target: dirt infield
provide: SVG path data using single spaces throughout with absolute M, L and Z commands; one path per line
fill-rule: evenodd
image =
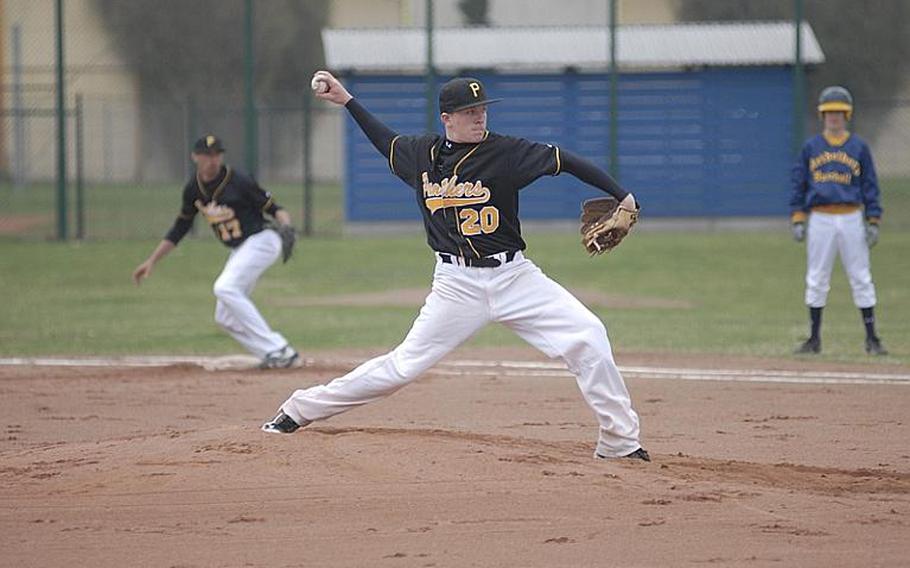
M 193 365 L 146 368 L 0 366 L 0 566 L 266 566 L 384 566 L 395 567 L 540 566 L 898 566 L 910 556 L 910 384 L 810 384 L 656 379 L 637 375 L 628 379 L 653 463 L 601 462 L 591 459 L 597 427 L 570 377 L 498 374 L 432 374 L 385 400 L 284 437 L 262 434 L 257 427 L 293 389 L 332 379 L 347 369 L 319 364 L 287 372 L 207 371 Z M 624 364 L 767 369 L 862 371 L 870 369 L 789 360 L 779 362 L 634 355 L 619 359 Z M 511 359 L 544 361 L 532 352 L 513 350 Z M 883 373 L 909 373 L 910 368 L 890 366 L 871 369 Z
M 4 215 L 0 216 L 0 235 L 18 235 L 33 230 L 42 226 L 49 225 L 53 222 L 53 216 L 49 214 L 39 213 L 37 214 L 24 214 L 8 216 Z

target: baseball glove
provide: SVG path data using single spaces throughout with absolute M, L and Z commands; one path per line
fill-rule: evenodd
M 296 232 L 293 226 L 289 225 L 277 225 L 275 228 L 281 238 L 282 246 L 282 260 L 285 264 L 292 255 L 296 240 Z
M 640 208 L 632 194 L 628 194 L 621 202 L 612 197 L 595 198 L 584 201 L 582 205 L 581 226 L 582 244 L 591 256 L 602 254 L 615 248 L 628 234 L 633 226 L 638 220 Z

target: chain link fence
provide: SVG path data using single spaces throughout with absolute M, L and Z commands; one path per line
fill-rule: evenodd
M 4 65 L 0 95 L 0 237 L 50 239 L 59 237 L 58 215 L 65 210 L 66 238 L 109 239 L 160 238 L 179 212 L 181 188 L 194 173 L 189 153 L 194 140 L 210 132 L 225 140 L 227 163 L 253 174 L 295 218 L 295 224 L 313 234 L 338 234 L 342 225 L 341 170 L 341 111 L 312 99 L 310 92 L 279 84 L 269 92 L 254 91 L 254 136 L 247 132 L 242 68 L 228 75 L 216 67 L 189 71 L 206 79 L 201 88 L 180 85 L 181 74 L 168 74 L 168 59 L 136 66 L 129 56 L 131 49 L 142 56 L 140 47 L 125 45 L 118 38 L 126 34 L 100 12 L 107 6 L 103 0 L 67 0 L 63 3 L 64 101 L 66 117 L 66 190 L 62 204 L 57 181 L 57 109 L 55 0 L 6 0 L 0 4 L 0 56 Z M 254 27 L 253 53 L 267 52 L 277 16 L 267 14 L 275 3 L 255 3 L 260 25 Z M 219 51 L 200 58 L 202 66 L 208 58 L 244 60 L 242 17 L 234 17 L 237 29 L 228 34 L 238 41 L 219 42 Z M 243 16 L 244 0 L 228 0 L 211 5 L 219 10 L 232 9 L 235 16 Z M 147 83 L 159 74 L 178 81 L 173 89 L 148 88 Z M 160 12 L 164 7 L 153 3 L 131 2 L 135 11 Z M 258 158 L 252 169 L 247 163 L 247 142 L 252 138 Z M 270 83 L 256 60 L 254 87 Z M 310 210 L 303 213 L 306 199 Z M 195 22 L 203 30 L 206 22 Z
M 190 99 L 179 102 L 147 102 L 141 105 L 120 96 L 76 96 L 75 114 L 83 125 L 81 135 L 76 132 L 73 192 L 82 184 L 85 203 L 84 238 L 143 238 L 161 236 L 173 221 L 180 204 L 180 188 L 195 174 L 190 157 L 192 142 L 203 134 L 212 133 L 222 138 L 227 149 L 225 161 L 243 170 L 245 134 L 243 127 L 243 105 L 236 102 L 210 99 L 200 102 Z M 258 158 L 257 178 L 295 218 L 295 224 L 311 233 L 338 233 L 341 225 L 340 150 L 340 111 L 325 107 L 308 108 L 300 98 L 296 103 L 273 101 L 256 105 Z M 310 213 L 305 216 L 304 195 L 305 162 L 311 164 Z M 304 145 L 304 139 L 314 137 L 306 132 L 307 127 L 319 132 L 319 144 Z M 323 132 L 337 133 L 334 137 Z
M 323 65 L 320 31 L 328 24 L 327 10 L 333 6 L 343 18 L 369 12 L 370 22 L 392 27 L 403 23 L 369 2 L 331 3 L 327 0 L 129 0 L 5 0 L 0 3 L 0 237 L 51 239 L 60 237 L 60 215 L 65 212 L 66 238 L 109 239 L 145 239 L 162 237 L 179 209 L 181 187 L 191 177 L 190 146 L 197 137 L 213 132 L 226 142 L 228 163 L 254 174 L 293 215 L 296 224 L 316 234 L 340 234 L 343 226 L 343 111 L 312 99 L 307 83 L 312 70 Z M 854 129 L 870 141 L 884 188 L 910 189 L 910 160 L 906 159 L 910 136 L 910 83 L 888 100 L 858 100 Z M 508 2 L 491 3 L 490 15 L 496 24 L 547 24 L 556 9 L 570 26 L 604 20 L 606 3 L 575 0 L 557 8 L 539 1 L 546 21 L 534 22 Z M 58 152 L 55 7 L 62 5 L 66 131 L 66 188 L 62 196 L 56 181 Z M 622 24 L 636 24 L 637 11 L 652 10 L 661 3 L 621 2 Z M 437 2 L 438 20 L 455 22 L 456 2 Z M 252 76 L 254 112 L 249 114 L 245 96 L 245 70 Z M 668 0 L 660 18 L 679 17 L 684 11 Z M 808 106 L 807 134 L 818 126 Z M 570 16 L 598 9 L 595 20 Z M 422 25 L 416 15 L 407 25 Z M 257 159 L 250 161 L 250 144 Z
M 852 127 L 869 142 L 872 148 L 878 175 L 886 179 L 897 178 L 910 178 L 910 160 L 908 160 L 908 149 L 910 149 L 910 98 L 903 99 L 879 100 L 869 101 L 865 104 L 858 100 L 854 113 L 854 123 Z

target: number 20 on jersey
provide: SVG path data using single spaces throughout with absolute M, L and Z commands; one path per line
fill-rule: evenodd
M 493 206 L 485 206 L 480 211 L 470 208 L 460 210 L 459 215 L 461 221 L 461 230 L 463 235 L 468 236 L 473 236 L 481 234 L 489 234 L 495 232 L 499 226 L 499 212 L 497 208 Z

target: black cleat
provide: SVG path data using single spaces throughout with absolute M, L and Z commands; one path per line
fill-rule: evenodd
M 651 459 L 647 451 L 643 448 L 639 448 L 639 449 L 623 457 L 629 459 L 634 459 L 641 460 L 650 463 Z
M 621 457 L 620 459 L 627 459 L 640 460 L 650 462 L 651 459 L 647 451 L 643 448 L 639 448 L 631 453 Z M 606 456 L 596 453 L 595 454 L 595 459 L 604 460 L 611 459 Z
M 796 354 L 817 354 L 821 352 L 821 344 L 820 339 L 816 338 L 809 338 L 797 348 L 794 352 Z
M 270 421 L 263 424 L 261 428 L 264 432 L 280 434 L 290 434 L 299 429 L 302 426 L 296 422 L 282 411 L 279 411 L 276 417 Z
M 884 356 L 888 355 L 888 352 L 881 343 L 880 339 L 877 337 L 867 337 L 865 343 L 865 350 L 867 354 L 874 355 Z

